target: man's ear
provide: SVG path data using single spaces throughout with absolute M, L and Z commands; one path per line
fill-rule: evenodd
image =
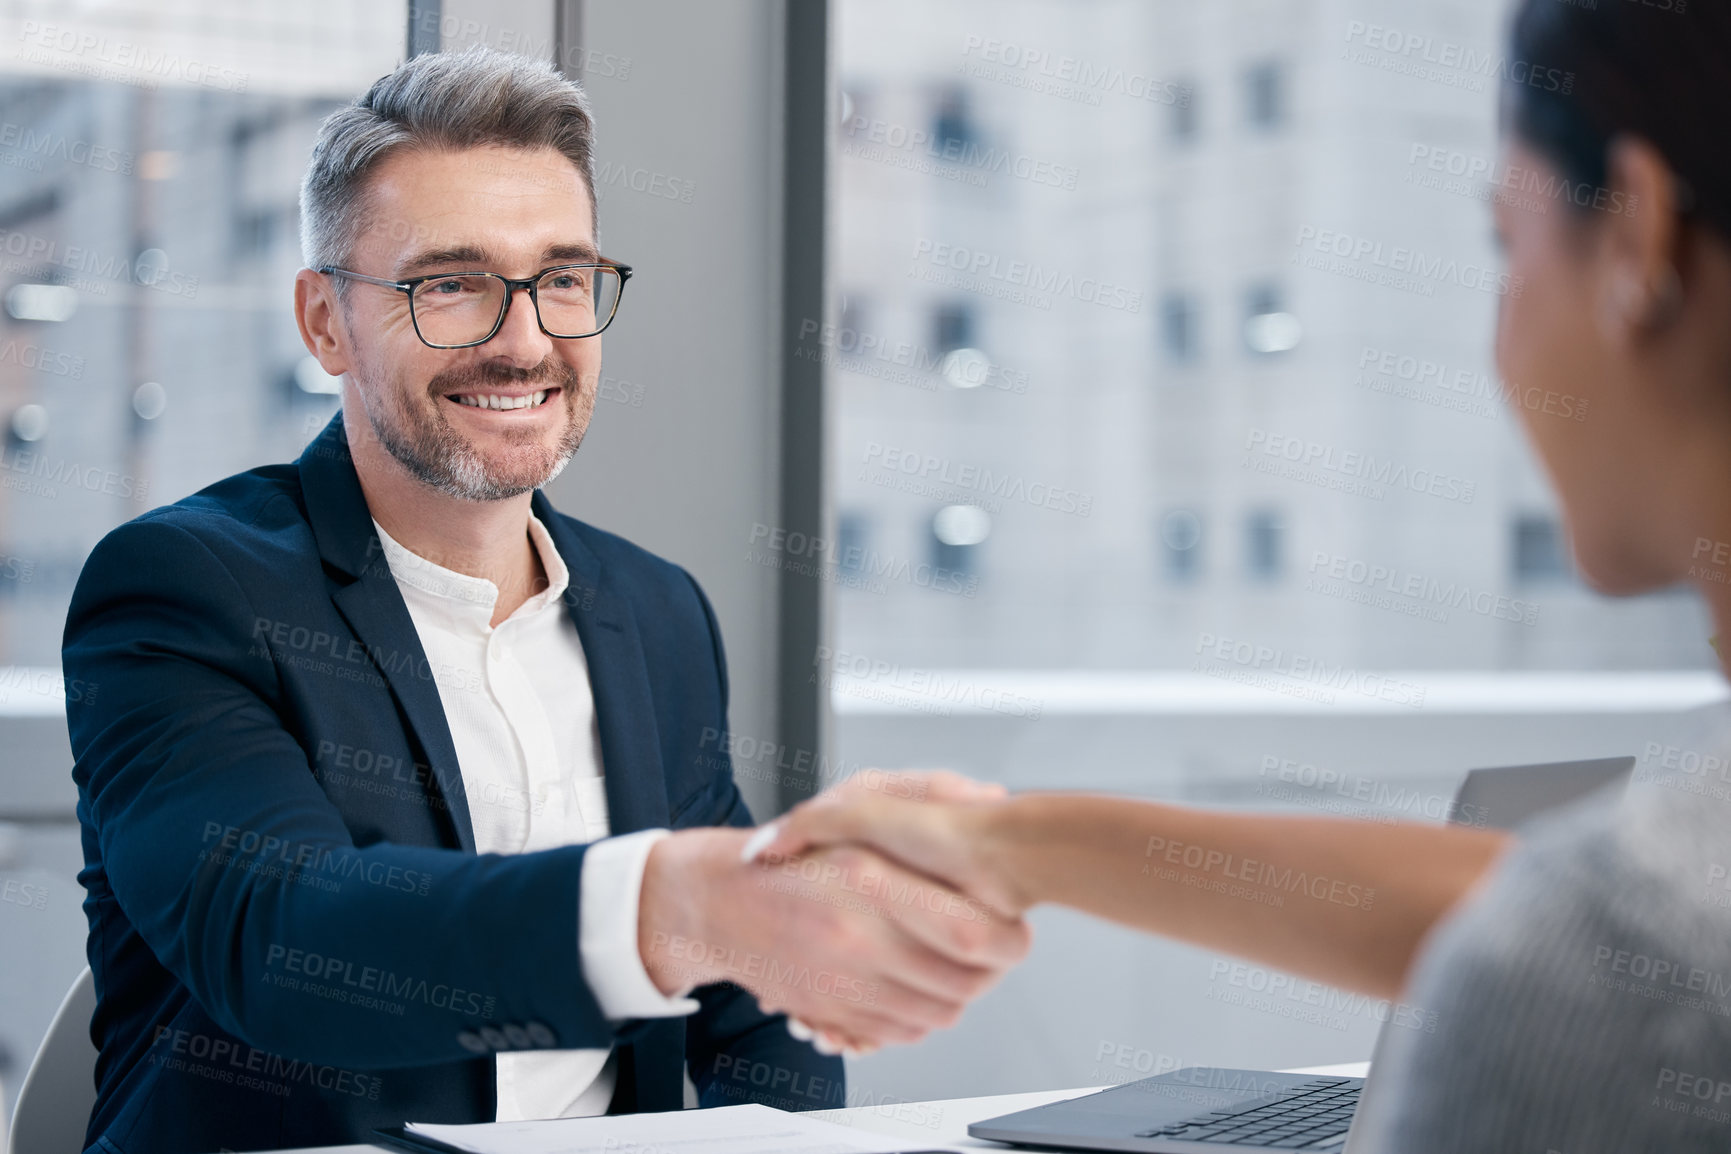
M 296 275 L 294 294 L 294 313 L 303 342 L 327 374 L 337 378 L 350 371 L 350 347 L 341 304 L 336 298 L 334 285 L 328 276 L 303 268 Z

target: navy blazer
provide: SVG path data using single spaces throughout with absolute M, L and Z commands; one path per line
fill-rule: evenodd
M 583 845 L 517 855 L 477 855 L 470 817 L 476 805 L 525 803 L 466 794 L 438 691 L 446 671 L 430 666 L 371 522 L 338 413 L 295 463 L 251 469 L 119 526 L 93 549 L 73 593 L 62 649 L 84 852 L 88 951 L 99 1001 L 90 1032 L 100 1052 L 87 1146 L 114 1154 L 260 1149 L 364 1141 L 371 1128 L 407 1121 L 488 1122 L 495 1116 L 495 1051 L 617 1046 L 616 1112 L 679 1109 L 686 1064 L 704 1106 L 759 1101 L 788 1109 L 842 1105 L 841 1062 L 815 1054 L 736 985 L 705 986 L 691 1018 L 609 1022 L 584 982 L 577 944 Z M 714 611 L 688 572 L 621 539 L 556 512 L 539 490 L 531 502 L 571 573 L 563 603 L 580 636 L 590 672 L 612 830 L 751 824 L 726 752 L 726 668 Z

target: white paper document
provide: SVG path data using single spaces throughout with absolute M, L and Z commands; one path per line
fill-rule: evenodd
M 755 1104 L 715 1108 L 554 1120 L 460 1125 L 409 1123 L 407 1132 L 476 1154 L 888 1154 L 929 1148 L 929 1143 L 886 1137 Z

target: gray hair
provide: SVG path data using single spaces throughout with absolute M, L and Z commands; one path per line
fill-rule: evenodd
M 560 75 L 547 63 L 477 45 L 457 54 L 428 53 L 412 58 L 375 82 L 363 97 L 331 114 L 323 123 L 300 189 L 300 236 L 303 259 L 310 269 L 344 264 L 366 223 L 368 175 L 386 157 L 405 148 L 459 149 L 485 145 L 557 149 L 579 170 L 591 194 L 592 224 L 595 219 L 592 115 L 587 97 L 578 84 Z M 339 296 L 347 281 L 338 279 Z

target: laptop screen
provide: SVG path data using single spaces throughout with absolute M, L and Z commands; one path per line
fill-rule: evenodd
M 1510 830 L 1546 811 L 1553 810 L 1616 783 L 1627 784 L 1636 760 L 1633 756 L 1472 770 L 1465 777 L 1451 810 L 1450 823 Z

